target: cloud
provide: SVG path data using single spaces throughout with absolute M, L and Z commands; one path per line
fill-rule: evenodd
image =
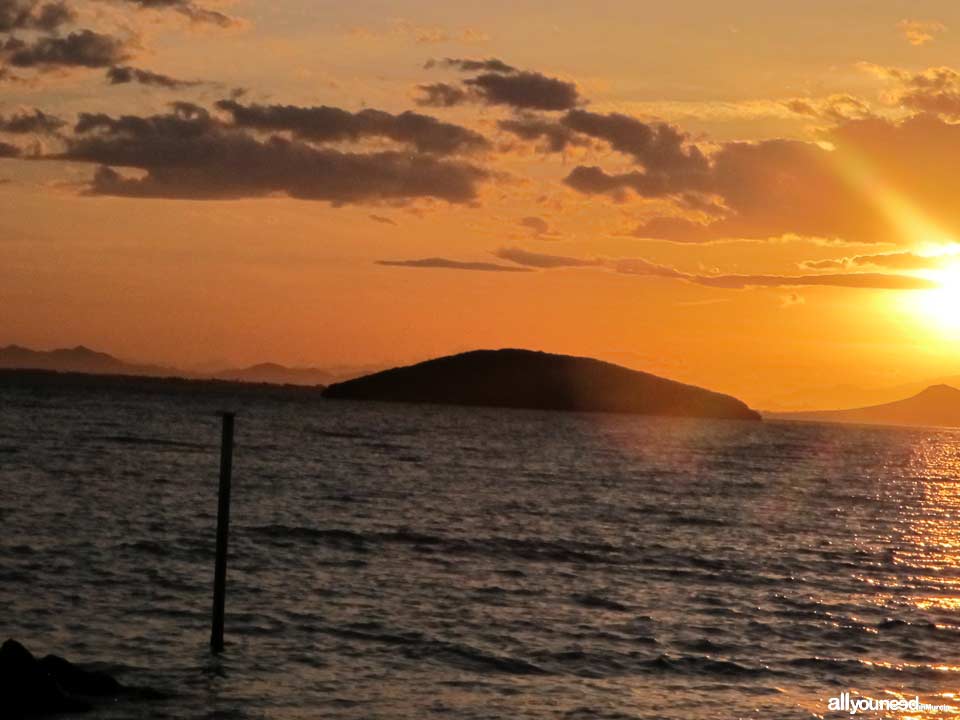
M 889 98 L 895 104 L 914 111 L 938 114 L 951 119 L 960 118 L 960 73 L 950 67 L 933 67 L 917 72 L 867 63 L 859 63 L 860 68 L 896 85 Z
M 908 19 L 904 19 L 899 22 L 897 26 L 903 35 L 910 44 L 916 46 L 921 46 L 933 40 L 935 35 L 945 31 L 946 27 L 942 23 L 934 21 L 925 21 Z
M 544 141 L 543 150 L 550 152 L 561 152 L 571 145 L 583 145 L 586 141 L 574 131 L 551 118 L 546 118 L 536 115 L 527 114 L 514 118 L 501 120 L 497 123 L 501 129 L 527 141 Z
M 177 79 L 161 74 L 150 71 L 128 66 L 113 66 L 108 69 L 106 75 L 108 82 L 112 85 L 133 83 L 170 89 L 180 89 L 201 84 L 199 81 L 186 81 Z
M 717 239 L 715 230 L 707 224 L 681 217 L 669 216 L 653 218 L 641 224 L 630 233 L 636 237 L 646 239 L 668 240 L 672 242 L 683 243 L 708 243 Z
M 865 273 L 831 274 L 827 275 L 797 275 L 726 274 L 708 275 L 687 273 L 672 267 L 654 263 L 642 258 L 580 258 L 532 252 L 518 248 L 502 248 L 493 253 L 497 258 L 516 263 L 524 267 L 546 270 L 564 268 L 603 268 L 620 274 L 667 278 L 710 287 L 726 289 L 743 289 L 751 287 L 779 287 L 828 286 L 852 288 L 905 290 L 910 289 L 931 289 L 939 286 L 933 281 L 908 275 Z
M 861 255 L 836 259 L 830 259 L 814 261 L 804 261 L 800 266 L 812 270 L 842 270 L 861 267 L 875 267 L 900 270 L 924 270 L 941 268 L 946 258 L 942 256 L 923 256 L 908 252 L 891 253 L 866 255 Z
M 188 83 L 154 73 L 120 65 L 139 49 L 134 39 L 136 32 L 128 17 L 112 18 L 110 13 L 98 11 L 84 12 L 81 16 L 99 21 L 114 19 L 114 25 L 127 28 L 130 36 L 124 39 L 93 29 L 80 29 L 67 33 L 64 27 L 75 23 L 80 16 L 73 3 L 66 0 L 0 0 L 0 81 L 22 81 L 24 77 L 10 73 L 12 68 L 31 68 L 41 73 L 71 68 L 111 68 L 107 78 L 115 84 L 133 81 L 165 87 L 186 87 Z M 229 25 L 235 22 L 222 13 L 203 8 L 188 0 L 114 0 L 130 7 L 158 10 L 170 9 L 189 17 L 195 21 Z M 87 9 L 77 3 L 76 8 Z
M 669 212 L 637 229 L 636 234 L 645 237 L 683 242 L 734 239 L 770 239 L 788 234 L 834 241 L 901 244 L 960 235 L 960 203 L 956 188 L 954 159 L 960 155 L 960 125 L 949 123 L 925 113 L 898 120 L 872 117 L 844 122 L 822 132 L 822 143 L 777 139 L 751 143 L 729 142 L 720 144 L 707 158 L 704 172 L 698 172 L 696 162 L 679 165 L 693 172 L 663 172 L 656 176 L 642 171 L 608 172 L 596 166 L 578 166 L 566 178 L 567 185 L 584 194 L 607 194 L 625 199 L 630 192 L 645 197 L 669 197 L 679 204 L 680 194 L 694 191 L 715 196 L 723 209 L 722 216 L 710 219 L 681 217 Z
M 540 73 L 524 71 L 507 75 L 496 73 L 487 73 L 465 80 L 464 84 L 474 89 L 487 104 L 504 105 L 524 110 L 530 109 L 543 110 L 565 110 L 576 106 L 581 101 L 575 84 L 546 76 Z
M 433 26 L 419 25 L 403 19 L 398 19 L 386 30 L 377 30 L 366 27 L 355 27 L 350 29 L 349 34 L 355 38 L 371 39 L 383 36 L 405 36 L 411 38 L 418 44 L 424 45 L 454 42 L 467 43 L 482 43 L 488 41 L 489 37 L 483 32 L 474 28 L 465 28 L 457 30 L 453 30 L 440 26 Z
M 547 151 L 560 152 L 570 145 L 584 144 L 590 139 L 600 141 L 628 157 L 651 173 L 701 175 L 709 171 L 709 159 L 691 140 L 689 136 L 674 126 L 664 123 L 645 123 L 631 116 L 619 113 L 602 114 L 580 109 L 572 109 L 559 118 L 551 118 L 531 113 L 499 122 L 500 128 L 527 140 L 547 140 Z
M 643 238 L 692 243 L 734 239 L 761 240 L 793 235 L 833 242 L 903 244 L 931 238 L 916 235 L 932 229 L 941 236 L 960 235 L 960 198 L 956 190 L 953 157 L 960 156 L 960 125 L 923 113 L 892 120 L 872 114 L 868 105 L 848 96 L 833 96 L 815 105 L 792 101 L 794 110 L 837 121 L 820 131 L 818 142 L 783 139 L 705 144 L 670 124 L 645 122 L 621 113 L 597 113 L 578 108 L 557 117 L 530 114 L 498 122 L 501 129 L 528 140 L 541 142 L 542 149 L 559 153 L 572 144 L 603 143 L 629 159 L 634 167 L 610 169 L 586 164 L 572 168 L 563 183 L 584 195 L 608 195 L 623 202 L 635 196 L 668 200 L 675 207 L 645 221 L 632 234 Z M 915 85 L 937 88 L 954 82 L 947 72 L 927 72 L 910 80 Z M 909 213 L 899 212 L 890 198 L 909 206 Z M 927 222 L 911 222 L 907 215 Z M 955 99 L 960 112 L 960 91 Z
M 409 111 L 396 115 L 378 110 L 368 109 L 353 113 L 333 106 L 301 107 L 286 105 L 244 105 L 232 100 L 223 100 L 217 103 L 217 107 L 230 113 L 236 126 L 263 131 L 291 131 L 296 138 L 322 142 L 343 141 L 356 141 L 371 137 L 381 137 L 412 146 L 420 152 L 442 155 L 476 151 L 488 147 L 488 142 L 480 134 L 461 126 L 440 121 L 433 117 Z
M 22 111 L 10 116 L 0 116 L 0 132 L 19 134 L 55 134 L 66 124 L 63 120 L 45 113 L 38 109 L 31 111 Z
M 823 98 L 796 98 L 783 102 L 784 107 L 797 114 L 837 123 L 849 120 L 870 117 L 873 113 L 868 103 L 861 99 L 847 94 L 836 94 Z
M 597 166 L 576 166 L 564 180 L 565 184 L 583 194 L 609 194 L 623 199 L 626 190 L 631 190 L 644 197 L 660 197 L 696 189 L 707 190 L 709 177 L 706 173 L 698 179 L 683 175 L 675 175 L 665 171 L 653 173 L 645 171 L 633 171 L 617 174 L 609 174 Z
M 395 221 L 388 217 L 380 215 L 374 214 L 370 214 L 368 217 L 372 220 L 378 223 L 391 225 L 392 226 L 396 226 L 397 224 Z
M 0 32 L 7 33 L 18 30 L 33 30 L 51 32 L 63 25 L 72 22 L 75 18 L 75 12 L 64 1 L 59 1 L 42 3 L 37 0 L 0 0 Z
M 111 66 L 127 58 L 128 52 L 124 42 L 113 37 L 88 30 L 81 30 L 65 36 L 47 36 L 38 38 L 31 42 L 26 42 L 12 37 L 0 47 L 0 58 L 4 58 L 13 67 L 49 69 L 60 67 L 78 67 L 95 68 Z
M 703 173 L 651 175 L 645 172 L 608 173 L 598 167 L 578 166 L 565 180 L 569 186 L 585 194 L 623 194 L 627 189 L 645 197 L 657 197 L 694 190 L 716 193 L 728 209 L 726 216 L 708 223 L 702 223 L 684 218 L 656 218 L 635 230 L 637 236 L 684 242 L 706 242 L 714 239 L 735 238 L 761 239 L 791 233 L 817 237 L 849 236 L 858 230 L 852 216 L 858 212 L 877 219 L 880 215 L 862 198 L 857 197 L 831 165 L 831 154 L 816 144 L 797 141 L 776 140 L 757 143 L 726 143 L 711 159 Z M 868 242 L 887 238 L 868 237 Z
M 940 286 L 934 281 L 912 276 L 892 274 L 868 273 L 851 273 L 847 274 L 786 276 L 782 275 L 720 275 L 714 276 L 692 275 L 683 278 L 690 282 L 713 287 L 732 289 L 741 289 L 751 287 L 781 287 L 824 286 L 869 289 L 904 290 L 929 290 Z
M 462 104 L 469 100 L 469 93 L 460 87 L 440 82 L 442 83 L 421 84 L 416 87 L 423 94 L 414 100 L 418 105 L 432 107 L 450 107 Z
M 493 253 L 497 258 L 510 261 L 529 268 L 546 269 L 551 269 L 575 267 L 605 267 L 605 261 L 601 259 L 586 259 L 528 251 L 517 247 L 508 247 L 497 250 Z
M 21 150 L 17 146 L 0 141 L 0 158 L 14 158 L 21 155 Z
M 871 273 L 857 273 L 818 275 L 796 275 L 726 274 L 708 275 L 687 273 L 668 266 L 657 264 L 641 258 L 582 258 L 533 252 L 514 247 L 500 249 L 492 253 L 499 259 L 515 263 L 518 267 L 486 263 L 464 262 L 442 258 L 431 258 L 420 260 L 380 261 L 380 264 L 405 267 L 438 267 L 450 269 L 482 270 L 550 270 L 568 268 L 600 268 L 627 275 L 667 278 L 720 289 L 742 289 L 754 287 L 783 287 L 826 286 L 850 288 L 898 290 L 931 289 L 938 287 L 937 283 L 926 279 L 906 275 Z
M 427 61 L 424 65 L 425 69 L 431 69 L 437 67 L 443 67 L 452 68 L 464 72 L 484 72 L 507 73 L 518 72 L 516 68 L 496 58 L 491 58 L 479 60 L 472 59 L 452 58 L 445 58 L 438 60 L 432 59 Z
M 519 222 L 520 225 L 532 231 L 537 236 L 548 234 L 550 230 L 549 224 L 542 218 L 535 216 L 528 216 L 523 218 Z
M 708 161 L 698 147 L 689 144 L 689 137 L 678 129 L 665 123 L 647 124 L 629 116 L 618 113 L 601 114 L 580 109 L 569 111 L 560 122 L 571 130 L 606 142 L 614 149 L 631 157 L 650 172 L 666 171 L 672 173 L 701 174 L 708 170 Z
M 600 141 L 630 158 L 644 169 L 613 176 L 594 166 L 579 166 L 564 180 L 570 187 L 587 194 L 609 193 L 620 194 L 629 188 L 641 195 L 654 196 L 707 189 L 710 172 L 710 160 L 699 148 L 691 143 L 689 136 L 673 126 L 663 123 L 645 123 L 633 117 L 618 113 L 603 114 L 574 108 L 556 120 L 530 114 L 516 119 L 500 121 L 500 128 L 525 139 L 545 139 L 547 151 L 559 152 L 572 144 L 583 144 L 589 139 Z
M 385 260 L 377 261 L 378 265 L 401 267 L 447 269 L 489 272 L 507 272 L 511 273 L 522 272 L 530 272 L 529 268 L 503 265 L 484 262 L 468 262 L 435 257 L 411 260 Z
M 575 83 L 550 77 L 538 72 L 519 70 L 497 59 L 475 60 L 448 58 L 440 61 L 432 60 L 425 64 L 427 68 L 446 67 L 465 72 L 478 72 L 482 73 L 463 81 L 463 88 L 443 82 L 418 86 L 424 96 L 418 99 L 418 104 L 448 106 L 470 102 L 478 102 L 490 105 L 504 105 L 519 110 L 532 110 L 555 111 L 572 109 L 582 102 Z
M 66 151 L 46 158 L 101 165 L 88 189 L 89 194 L 152 198 L 195 199 L 232 199 L 283 195 L 297 199 L 326 201 L 335 204 L 431 198 L 462 204 L 474 200 L 478 184 L 488 177 L 487 171 L 470 164 L 407 152 L 345 152 L 277 136 L 261 138 L 217 120 L 204 109 L 188 103 L 175 103 L 172 112 L 164 115 L 112 117 L 104 114 L 80 114 L 74 136 L 66 138 Z M 124 175 L 113 168 L 138 170 L 135 176 Z
M 230 27 L 236 25 L 237 21 L 224 13 L 204 8 L 188 0 L 123 0 L 126 2 L 137 6 L 142 9 L 153 10 L 162 10 L 169 9 L 177 12 L 188 18 L 193 22 L 212 24 L 222 27 Z
M 441 26 L 424 26 L 400 20 L 396 24 L 396 31 L 411 36 L 417 44 L 436 44 L 454 41 L 471 42 L 483 42 L 488 39 L 485 34 L 477 30 L 469 28 L 458 31 L 451 31 Z

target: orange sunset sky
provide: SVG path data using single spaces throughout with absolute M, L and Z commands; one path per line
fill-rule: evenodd
M 594 356 L 738 395 L 753 405 L 770 406 L 787 393 L 809 392 L 829 406 L 833 386 L 883 387 L 960 373 L 960 6 L 952 2 L 599 1 L 595 2 L 307 2 L 299 0 L 0 0 L 0 341 L 43 349 L 83 344 L 129 359 L 194 367 L 271 361 L 317 367 L 398 364 L 478 347 L 522 347 Z

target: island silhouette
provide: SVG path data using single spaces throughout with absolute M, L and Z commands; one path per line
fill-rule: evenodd
M 604 412 L 760 421 L 760 415 L 736 398 L 595 359 L 518 349 L 477 350 L 430 360 L 413 365 L 395 368 L 331 385 L 322 393 L 325 398 L 360 400 Z
M 877 405 L 850 409 L 811 411 L 780 413 L 765 413 L 765 417 L 800 421 L 898 425 L 960 427 L 960 390 L 945 384 L 939 384 L 928 387 L 914 396 L 900 400 Z

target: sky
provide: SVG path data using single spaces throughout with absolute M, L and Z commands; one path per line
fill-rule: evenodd
M 960 6 L 947 1 L 774 3 L 753 1 L 439 3 L 435 1 L 0 0 L 0 342 L 44 349 L 82 344 L 132 360 L 201 368 L 271 361 L 297 366 L 389 366 L 475 348 L 520 347 L 597 357 L 736 395 L 757 407 L 775 407 L 787 394 L 808 393 L 827 407 L 842 386 L 881 387 L 960 373 Z

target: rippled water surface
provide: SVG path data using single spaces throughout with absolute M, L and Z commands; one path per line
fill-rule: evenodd
M 261 399 L 239 401 L 227 611 L 227 652 L 218 660 L 207 653 L 213 555 L 221 398 L 6 387 L 0 391 L 0 630 L 40 654 L 51 652 L 113 671 L 123 682 L 160 691 L 157 700 L 123 700 L 93 717 L 302 718 L 808 718 L 826 714 L 827 698 L 848 690 L 877 698 L 919 695 L 925 702 L 950 703 L 960 686 L 960 433 L 944 430 L 676 420 L 607 415 Z

